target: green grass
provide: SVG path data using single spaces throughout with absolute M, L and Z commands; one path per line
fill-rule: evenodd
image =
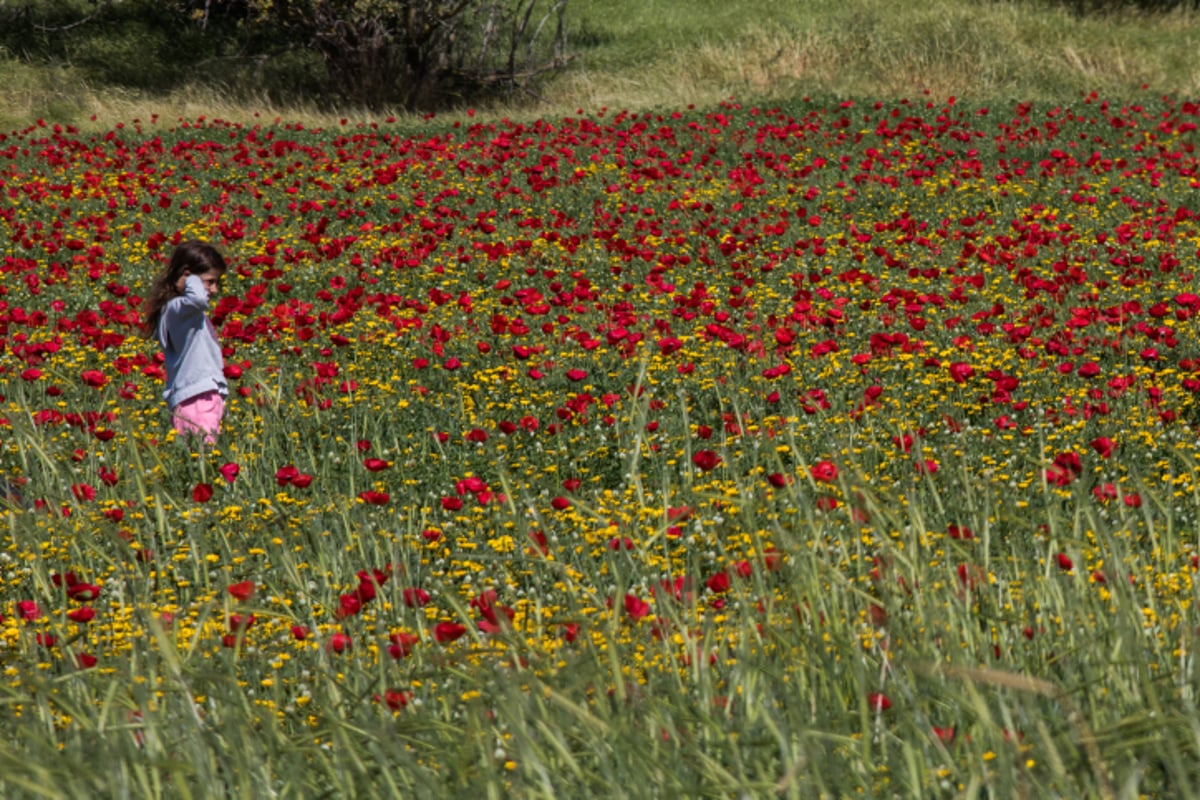
M 579 110 L 706 106 L 734 97 L 745 102 L 778 101 L 797 96 L 879 98 L 956 96 L 981 101 L 1074 99 L 1093 91 L 1108 97 L 1136 96 L 1144 86 L 1180 97 L 1200 94 L 1200 71 L 1193 56 L 1200 50 L 1200 14 L 1177 12 L 1155 16 L 1130 12 L 1079 18 L 1058 5 L 1034 2 L 981 2 L 970 0 L 863 0 L 802 2 L 653 0 L 584 1 L 571 4 L 569 16 L 575 58 L 570 68 L 541 88 L 538 100 L 478 110 L 484 118 L 554 116 Z M 215 83 L 186 84 L 160 93 L 121 91 L 94 81 L 80 65 L 31 69 L 9 59 L 0 64 L 0 128 L 18 128 L 39 118 L 88 127 L 104 127 L 114 121 L 157 116 L 167 119 L 207 116 L 243 120 L 283 117 L 325 126 L 347 117 L 356 121 L 373 117 L 358 110 L 266 101 L 266 88 L 295 81 L 298 73 L 242 72 L 226 64 Z

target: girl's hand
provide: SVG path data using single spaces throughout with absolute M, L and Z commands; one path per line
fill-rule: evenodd
M 183 294 L 185 290 L 186 281 L 191 272 L 185 269 L 183 273 L 176 283 L 174 288 L 178 294 Z

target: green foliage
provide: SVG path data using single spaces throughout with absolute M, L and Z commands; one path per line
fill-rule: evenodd
M 370 107 L 431 108 L 461 102 L 533 92 L 541 80 L 566 64 L 565 0 L 311 0 L 283 3 L 231 0 L 204 3 L 106 0 L 91 4 L 24 1 L 0 9 L 0 45 L 25 59 L 71 63 L 102 84 L 159 92 L 195 82 L 224 86 L 228 92 L 269 95 Z

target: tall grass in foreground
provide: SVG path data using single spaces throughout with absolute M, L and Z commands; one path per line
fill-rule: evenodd
M 1078 18 L 1063 7 L 1039 2 L 979 2 L 975 0 L 811 2 L 638 2 L 631 0 L 573 3 L 570 13 L 576 57 L 571 67 L 532 96 L 478 110 L 480 119 L 552 117 L 580 110 L 670 108 L 712 105 L 733 97 L 745 102 L 776 102 L 802 96 L 843 98 L 956 97 L 985 101 L 1073 99 L 1094 92 L 1107 97 L 1133 97 L 1145 87 L 1183 97 L 1200 94 L 1200 75 L 1193 56 L 1200 46 L 1200 16 L 1182 11 L 1153 15 L 1133 11 Z M 39 118 L 92 130 L 134 120 L 207 118 L 267 122 L 279 117 L 329 129 L 346 119 L 356 122 L 390 116 L 316 102 L 304 106 L 269 98 L 295 95 L 289 85 L 273 86 L 271 77 L 253 71 L 212 83 L 200 70 L 194 84 L 162 96 L 100 85 L 69 64 L 40 69 L 4 59 L 0 64 L 0 129 L 20 128 Z M 389 114 L 420 125 L 420 115 Z
M 620 604 L 605 613 L 598 586 L 617 598 L 657 585 L 658 577 L 616 549 L 600 560 L 561 540 L 547 555 L 519 550 L 482 570 L 510 575 L 529 607 L 499 634 L 466 633 L 472 648 L 417 646 L 399 663 L 384 655 L 377 626 L 352 620 L 341 627 L 354 641 L 338 652 L 329 638 L 280 646 L 291 624 L 328 625 L 309 605 L 365 564 L 390 564 L 397 577 L 381 588 L 385 610 L 404 618 L 400 581 L 417 582 L 473 626 L 459 571 L 439 572 L 407 531 L 375 526 L 369 513 L 328 521 L 273 541 L 250 540 L 204 513 L 181 510 L 188 487 L 234 455 L 247 466 L 291 459 L 297 440 L 273 423 L 244 443 L 195 460 L 180 446 L 145 452 L 148 495 L 183 528 L 163 527 L 150 562 L 113 563 L 106 587 L 123 613 L 111 635 L 142 641 L 99 669 L 22 675 L 21 688 L 5 687 L 0 781 L 8 797 L 408 796 L 785 796 L 1191 796 L 1199 789 L 1194 628 L 1165 629 L 1157 620 L 1188 610 L 1158 606 L 1159 555 L 1184 552 L 1196 519 L 1152 498 L 1142 526 L 1129 512 L 1098 521 L 1044 488 L 1024 495 L 1020 511 L 994 487 L 970 477 L 972 456 L 944 460 L 939 484 L 916 479 L 886 496 L 856 474 L 878 467 L 845 460 L 838 489 L 856 502 L 832 514 L 813 511 L 829 490 L 803 476 L 765 501 L 760 488 L 735 475 L 724 484 L 732 531 L 764 531 L 776 545 L 722 596 L 725 613 L 697 606 L 703 585 L 659 586 L 654 616 L 633 624 Z M 232 612 L 277 622 L 269 654 L 248 643 L 212 648 Z M 654 496 L 702 506 L 712 501 L 674 469 L 659 466 L 638 476 Z M 1137 578 L 1101 585 L 1084 570 L 1066 569 L 1056 554 L 1083 549 Z M 281 503 L 266 469 L 251 469 L 232 486 L 228 503 Z M 45 534 L 32 514 L 9 515 L 8 531 L 18 553 L 45 550 Z M 973 540 L 930 534 L 952 503 L 955 519 L 978 520 Z M 71 563 L 101 565 L 112 548 L 84 537 L 70 543 Z M 252 601 L 237 603 L 222 591 L 229 581 L 248 576 L 263 583 Z M 507 506 L 491 515 L 490 528 L 525 532 L 530 519 Z M 555 652 L 548 629 L 585 619 L 587 632 Z M 22 457 L 35 462 L 50 446 L 31 430 L 17 430 Z M 739 465 L 749 477 L 778 469 L 778 458 L 768 452 Z M 33 559 L 22 568 L 37 586 L 51 586 L 50 567 Z M 169 620 L 173 591 L 181 609 L 207 596 L 199 615 Z M 78 480 L 44 458 L 42 485 Z M 566 596 L 576 604 L 538 614 L 539 599 Z M 63 622 L 42 630 L 60 635 L 69 650 L 73 638 Z M 24 645 L 6 655 L 10 675 L 22 659 Z M 260 548 L 273 565 L 268 572 L 252 567 Z M 303 424 L 301 441 L 330 434 Z M 893 532 L 887 540 L 866 545 L 873 529 Z M 422 637 L 431 633 L 419 614 L 410 619 Z M 381 423 L 358 418 L 350 428 Z M 660 546 L 651 535 L 639 549 Z

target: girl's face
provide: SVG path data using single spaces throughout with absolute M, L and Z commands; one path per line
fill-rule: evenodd
M 217 270 L 211 270 L 201 273 L 195 273 L 189 270 L 185 270 L 179 284 L 180 291 L 182 291 L 183 285 L 189 275 L 195 275 L 199 277 L 206 291 L 207 295 L 210 299 L 219 292 L 221 278 L 223 273 Z

